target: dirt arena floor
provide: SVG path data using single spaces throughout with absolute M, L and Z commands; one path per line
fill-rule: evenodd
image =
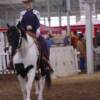
M 83 74 L 74 76 L 66 77 L 63 78 L 59 77 L 55 80 L 53 80 L 53 83 L 51 89 L 47 90 L 48 89 L 45 89 L 44 96 L 44 100 L 100 100 L 100 73 L 97 73 L 93 75 L 88 76 L 90 75 L 85 75 Z M 13 76 L 0 76 L 0 100 L 22 100 L 22 97 L 20 89 L 19 84 L 15 76 L 11 77 Z M 36 98 L 34 94 L 34 88 L 33 86 L 32 95 L 31 93 L 32 99 L 32 100 L 36 100 Z

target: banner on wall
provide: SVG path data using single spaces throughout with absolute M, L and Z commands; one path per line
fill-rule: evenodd
M 80 11 L 81 15 L 85 15 L 85 10 L 87 9 L 85 9 L 87 5 L 86 1 L 88 0 L 79 0 Z M 95 7 L 95 3 L 93 3 L 92 6 L 92 14 L 95 15 L 96 14 Z

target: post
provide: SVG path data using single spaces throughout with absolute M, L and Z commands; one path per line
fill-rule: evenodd
M 46 25 L 46 19 L 44 15 L 44 25 Z
M 61 27 L 62 26 L 61 23 L 61 7 L 59 7 L 58 10 L 59 22 L 59 26 Z
M 50 21 L 50 0 L 47 0 L 47 6 L 48 18 L 49 28 L 51 26 Z
M 87 50 L 86 48 L 87 54 L 87 73 L 89 74 L 93 74 L 94 70 L 93 56 L 93 43 L 92 36 L 93 32 L 92 27 L 92 3 L 87 3 L 86 6 L 86 46 Z
M 68 10 L 67 13 L 67 33 L 70 34 L 70 15 Z
M 69 34 L 70 38 L 70 45 L 71 43 L 71 37 L 70 24 L 70 9 L 71 11 L 70 4 L 70 0 L 66 0 L 67 12 L 67 34 Z
M 81 19 L 80 15 L 81 17 L 80 13 L 79 16 L 77 13 L 76 18 L 76 22 L 77 22 Z

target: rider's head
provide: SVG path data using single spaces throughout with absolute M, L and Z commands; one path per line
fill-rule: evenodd
M 26 9 L 29 10 L 33 8 L 32 1 L 33 0 L 24 0 L 22 1 L 25 6 Z

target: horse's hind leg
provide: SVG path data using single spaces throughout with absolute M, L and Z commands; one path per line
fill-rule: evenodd
M 41 77 L 39 81 L 39 91 L 38 100 L 43 100 L 43 92 L 45 84 L 45 77 Z
M 26 83 L 25 79 L 23 79 L 19 74 L 18 78 L 21 88 L 21 89 L 23 96 L 23 100 L 26 100 Z

